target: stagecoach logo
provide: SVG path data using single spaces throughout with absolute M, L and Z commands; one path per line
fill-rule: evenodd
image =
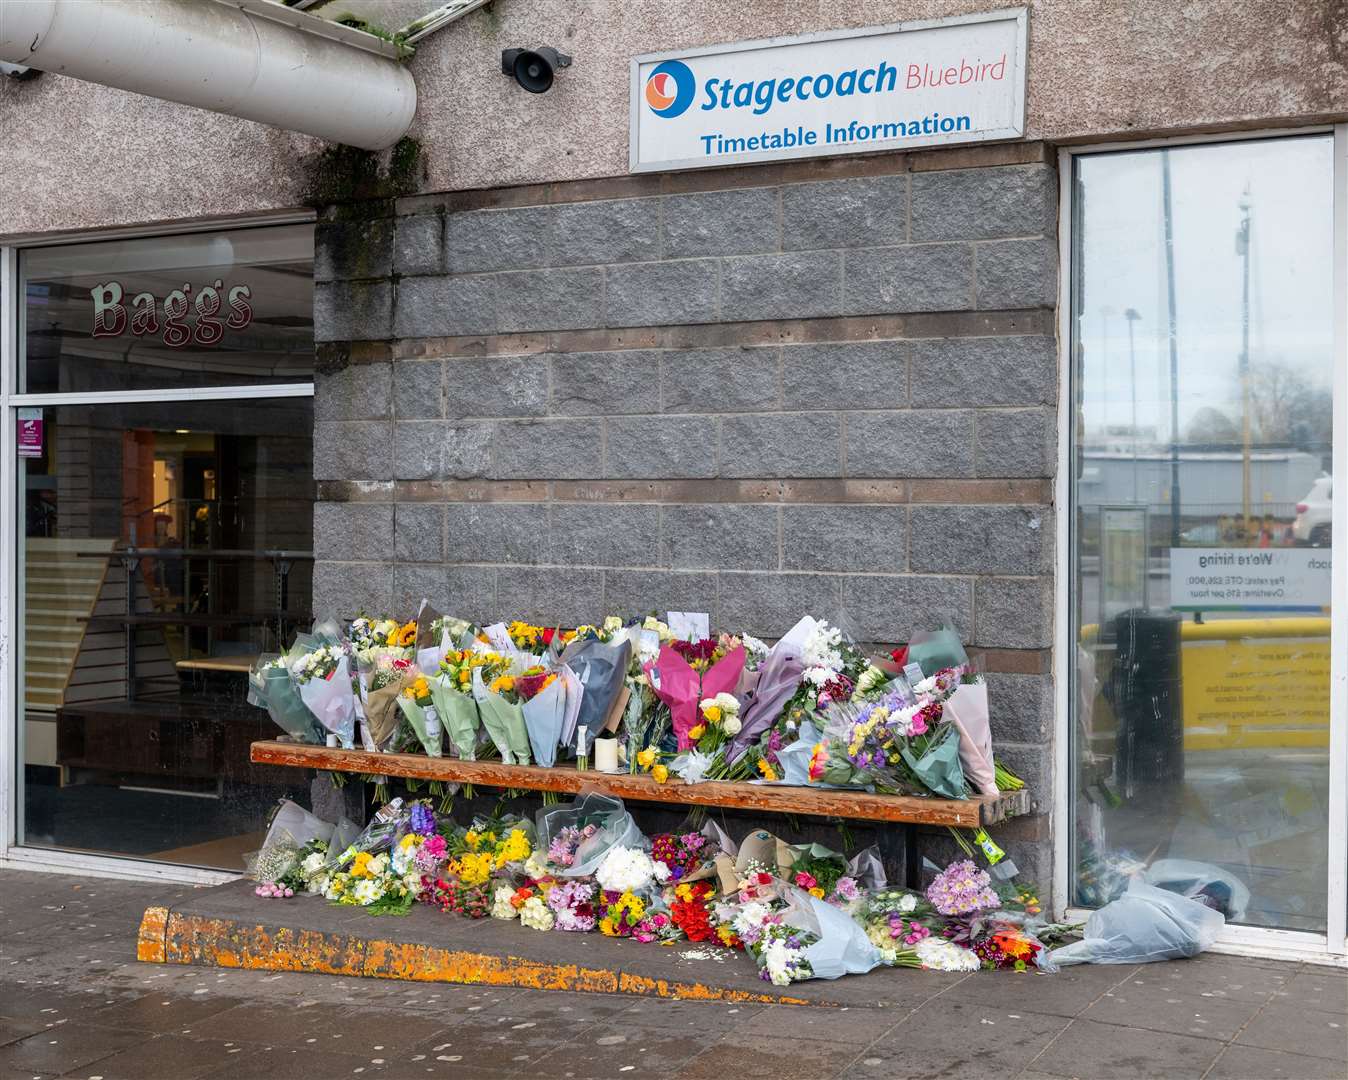
M 95 285 L 90 291 L 93 304 L 93 337 L 119 337 L 128 332 L 135 337 L 162 335 L 163 343 L 170 348 L 180 349 L 192 344 L 202 347 L 214 347 L 222 341 L 225 330 L 242 331 L 252 322 L 251 289 L 247 284 L 233 285 L 226 291 L 222 279 L 195 290 L 190 282 L 168 293 L 162 301 L 150 292 L 136 293 L 126 304 L 123 285 L 115 280 Z

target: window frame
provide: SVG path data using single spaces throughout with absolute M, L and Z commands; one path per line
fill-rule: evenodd
M 1333 464 L 1335 475 L 1348 475 L 1348 123 L 1235 132 L 1065 147 L 1058 150 L 1059 190 L 1059 271 L 1058 320 L 1059 351 L 1058 448 L 1055 496 L 1056 515 L 1054 673 L 1053 909 L 1074 921 L 1086 918 L 1091 911 L 1069 904 L 1073 873 L 1071 855 L 1076 826 L 1072 793 L 1075 745 L 1073 704 L 1076 693 L 1075 651 L 1072 636 L 1073 585 L 1078 567 L 1073 543 L 1072 464 L 1076 387 L 1072 347 L 1072 304 L 1074 283 L 1075 159 L 1097 154 L 1322 134 L 1332 134 L 1333 255 L 1331 293 L 1333 306 Z M 1348 966 L 1348 558 L 1333 559 L 1331 578 L 1330 769 L 1327 840 L 1327 925 L 1325 934 L 1244 926 L 1226 926 L 1215 947 L 1218 951 Z M 1339 500 L 1331 510 L 1335 535 L 1348 537 L 1348 500 Z
M 6 466 L 0 469 L 0 868 L 76 873 L 87 876 L 212 885 L 238 879 L 239 874 L 121 856 L 24 846 L 18 842 L 22 817 L 18 771 L 22 761 L 21 716 L 18 692 L 22 650 L 18 648 L 20 618 L 19 611 L 17 469 L 10 466 L 15 451 L 17 410 L 21 407 L 313 397 L 313 382 L 66 393 L 17 393 L 22 313 L 19 291 L 19 257 L 23 250 L 122 239 L 148 239 L 232 229 L 315 223 L 317 214 L 309 210 L 281 212 L 135 227 L 23 235 L 0 244 L 0 451 Z

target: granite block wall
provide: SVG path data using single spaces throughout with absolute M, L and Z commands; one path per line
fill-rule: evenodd
M 315 319 L 320 371 L 316 379 L 315 611 L 413 611 L 422 597 L 467 618 L 512 617 L 564 624 L 655 610 L 708 610 L 714 625 L 774 637 L 805 611 L 843 620 L 863 642 L 893 643 L 947 618 L 987 660 L 1000 753 L 1032 783 L 1039 810 L 1050 803 L 1052 573 L 1057 375 L 1056 173 L 1043 146 L 1026 144 L 426 196 L 329 208 L 317 228 Z M 1048 880 L 1048 823 L 1033 817 L 1003 830 L 1022 868 Z

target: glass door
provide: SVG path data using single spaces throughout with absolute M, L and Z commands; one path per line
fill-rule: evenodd
M 1342 811 L 1343 772 L 1331 768 L 1331 648 L 1334 473 L 1336 349 L 1334 282 L 1344 280 L 1336 264 L 1334 136 L 1327 134 L 1083 154 L 1071 159 L 1070 401 L 1070 727 L 1070 903 L 1093 908 L 1115 897 L 1132 874 L 1187 893 L 1222 911 L 1231 925 L 1324 934 L 1344 919 L 1329 915 L 1332 802 Z
M 246 702 L 248 667 L 310 620 L 312 549 L 312 225 L 305 224 L 60 245 L 17 252 L 16 348 L 11 405 L 17 440 L 7 451 L 13 466 L 14 608 L 16 842 L 23 847 L 129 857 L 179 865 L 240 871 L 244 852 L 256 848 L 268 809 L 300 780 L 249 764 L 249 743 L 267 733 L 266 716 Z

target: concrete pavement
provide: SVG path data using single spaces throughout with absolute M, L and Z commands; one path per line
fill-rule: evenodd
M 463 985 L 138 963 L 134 960 L 138 925 L 151 904 L 190 906 L 203 893 L 151 884 L 0 871 L 0 1077 L 173 1078 L 325 1077 L 622 1077 L 655 1074 L 677 1078 L 902 1077 L 954 1080 L 968 1076 L 1051 1080 L 1063 1077 L 1343 1080 L 1348 1074 L 1348 978 L 1342 970 L 1208 955 L 1186 961 L 1137 967 L 1085 967 L 1050 976 L 979 972 L 965 977 L 896 970 L 832 984 L 833 1006 L 668 1000 L 660 997 Z M 544 934 L 550 950 L 566 945 L 580 964 L 596 941 Z M 650 963 L 680 952 L 611 941 Z M 287 904 L 259 900 L 259 919 Z M 744 956 L 701 963 L 746 964 Z

